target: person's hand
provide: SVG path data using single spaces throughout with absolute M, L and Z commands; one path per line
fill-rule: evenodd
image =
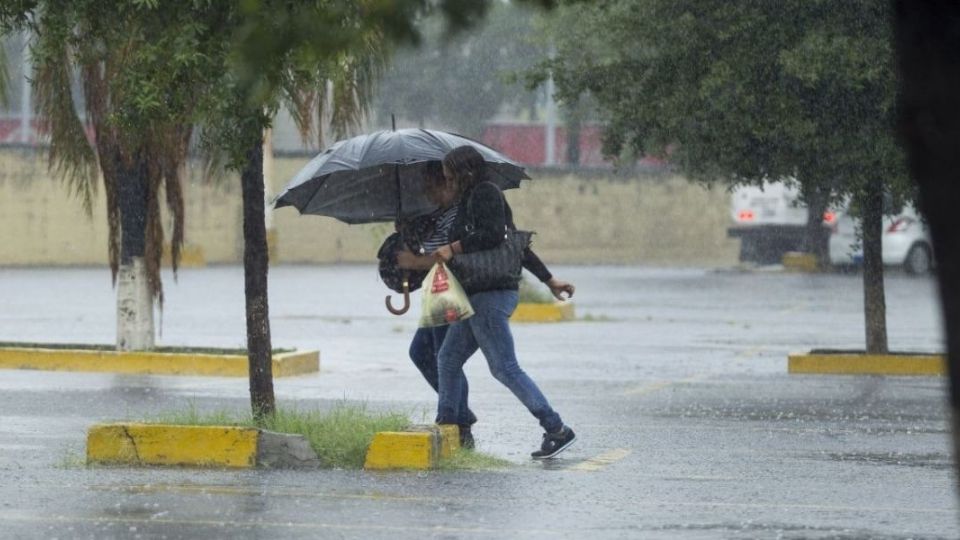
M 549 280 L 546 283 L 554 297 L 561 301 L 563 301 L 572 297 L 575 291 L 575 286 L 568 282 L 563 281 L 554 277 Z M 564 298 L 563 293 L 566 293 L 566 298 Z
M 405 269 L 413 269 L 417 262 L 417 255 L 408 250 L 402 250 L 397 252 L 397 264 L 400 268 Z
M 442 262 L 447 263 L 453 258 L 454 254 L 453 247 L 449 244 L 443 246 L 439 248 L 433 253 L 434 259 L 438 262 Z

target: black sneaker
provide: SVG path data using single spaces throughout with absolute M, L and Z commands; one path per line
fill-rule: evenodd
M 544 433 L 543 440 L 540 450 L 531 453 L 532 459 L 548 459 L 554 457 L 566 449 L 576 441 L 575 432 L 565 425 L 558 433 Z
M 459 431 L 460 447 L 463 449 L 469 449 L 471 450 L 475 448 L 475 441 L 473 436 L 471 430 L 470 426 L 459 426 Z

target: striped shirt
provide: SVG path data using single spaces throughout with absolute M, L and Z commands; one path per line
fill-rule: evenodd
M 452 227 L 458 212 L 458 205 L 455 205 L 445 210 L 440 210 L 435 213 L 436 217 L 433 231 L 428 237 L 423 240 L 422 246 L 426 254 L 432 253 L 441 247 L 449 243 L 449 238 Z

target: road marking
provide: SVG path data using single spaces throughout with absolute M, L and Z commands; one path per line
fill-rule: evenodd
M 610 450 L 592 458 L 588 459 L 568 468 L 567 470 L 576 471 L 580 471 L 595 472 L 603 469 L 606 467 L 623 459 L 632 453 L 631 449 L 619 448 L 618 449 Z
M 806 310 L 809 305 L 809 301 L 804 300 L 799 302 L 795 303 L 788 307 L 779 311 L 782 314 L 792 314 L 802 310 Z
M 46 449 L 46 446 L 40 445 L 16 444 L 0 444 L 0 451 L 15 451 L 28 450 L 33 451 Z
M 650 385 L 641 386 L 626 390 L 622 395 L 633 396 L 637 396 L 651 393 L 662 389 L 672 385 L 674 382 L 663 382 Z
M 516 529 L 499 529 L 479 527 L 417 526 L 312 522 L 233 521 L 205 519 L 179 519 L 165 517 L 163 512 L 147 517 L 127 517 L 113 516 L 107 517 L 55 515 L 32 516 L 0 511 L 0 522 L 19 522 L 49 524 L 53 522 L 102 524 L 119 523 L 134 525 L 175 525 L 242 528 L 248 529 L 277 528 L 285 529 L 398 532 L 416 531 L 434 533 L 484 534 L 502 538 L 508 536 L 548 535 L 555 536 L 562 532 L 570 533 L 570 529 L 556 530 L 542 528 Z M 798 504 L 708 502 L 682 502 L 659 500 L 655 501 L 633 501 L 635 507 L 662 508 L 666 507 L 729 508 L 760 510 L 774 509 L 781 510 L 787 509 L 794 510 L 868 512 L 888 514 L 916 513 L 954 515 L 954 509 L 948 508 L 864 507 L 860 506 Z
M 118 492 L 141 494 L 147 494 L 167 492 L 191 494 L 215 495 L 252 496 L 287 497 L 308 497 L 319 498 L 402 501 L 429 502 L 443 500 L 443 498 L 399 495 L 393 495 L 382 493 L 365 494 L 329 493 L 295 489 L 262 489 L 239 486 L 219 485 L 191 485 L 148 484 L 144 485 L 124 485 L 114 486 L 96 485 L 89 488 L 97 491 Z
M 639 386 L 625 390 L 622 395 L 629 396 L 638 396 L 652 393 L 677 384 L 682 384 L 696 382 L 705 379 L 708 375 L 704 373 L 682 379 L 670 381 L 666 381 L 645 385 Z
M 102 517 L 57 515 L 51 516 L 13 516 L 0 514 L 0 522 L 32 522 L 49 524 L 49 522 L 107 524 L 112 523 L 177 525 L 243 528 L 255 529 L 268 528 L 367 531 L 381 531 L 402 532 L 415 531 L 431 533 L 485 534 L 500 538 L 531 534 L 550 535 L 562 534 L 565 530 L 555 529 L 500 529 L 477 527 L 456 527 L 439 525 L 433 526 L 418 526 L 332 523 L 318 522 L 274 522 L 261 520 L 249 521 L 239 521 L 196 519 L 179 519 L 162 517 L 158 514 L 152 517 Z
M 759 354 L 765 347 L 755 346 L 748 349 L 739 351 L 735 356 L 737 358 L 750 358 L 755 356 Z

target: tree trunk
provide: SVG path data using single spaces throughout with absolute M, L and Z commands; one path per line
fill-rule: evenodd
M 272 364 L 267 285 L 268 263 L 268 251 L 266 235 L 263 172 L 263 141 L 261 136 L 249 148 L 245 165 L 241 173 L 243 200 L 244 262 L 247 340 L 251 404 L 254 417 L 258 420 L 274 414 L 275 408 L 272 374 Z
M 960 49 L 960 4 L 949 2 L 934 3 L 900 0 L 894 2 L 897 61 L 900 74 L 900 91 L 898 95 L 899 130 L 905 144 L 911 176 L 919 188 L 921 209 L 928 223 L 934 250 L 946 338 L 955 463 L 960 472 L 960 349 L 960 88 L 960 57 L 955 52 Z
M 808 209 L 804 235 L 804 251 L 815 255 L 819 266 L 823 268 L 829 265 L 829 231 L 823 224 L 823 216 L 826 211 L 829 198 L 829 191 L 820 187 L 804 188 L 804 197 Z
M 123 351 L 152 349 L 154 344 L 153 300 L 150 293 L 145 264 L 146 226 L 149 189 L 147 183 L 146 164 L 139 159 L 129 164 L 118 158 L 116 165 L 118 173 L 118 202 L 120 209 L 121 233 L 119 268 L 117 278 L 117 349 Z
M 567 133 L 566 146 L 566 157 L 567 165 L 573 167 L 578 167 L 581 159 L 580 150 L 582 122 L 582 106 L 579 99 L 566 107 L 566 129 Z
M 883 206 L 883 182 L 879 179 L 869 180 L 861 201 L 862 217 L 861 221 L 863 242 L 863 280 L 866 338 L 866 351 L 871 354 L 887 354 L 886 312 L 883 273 L 882 248 Z

